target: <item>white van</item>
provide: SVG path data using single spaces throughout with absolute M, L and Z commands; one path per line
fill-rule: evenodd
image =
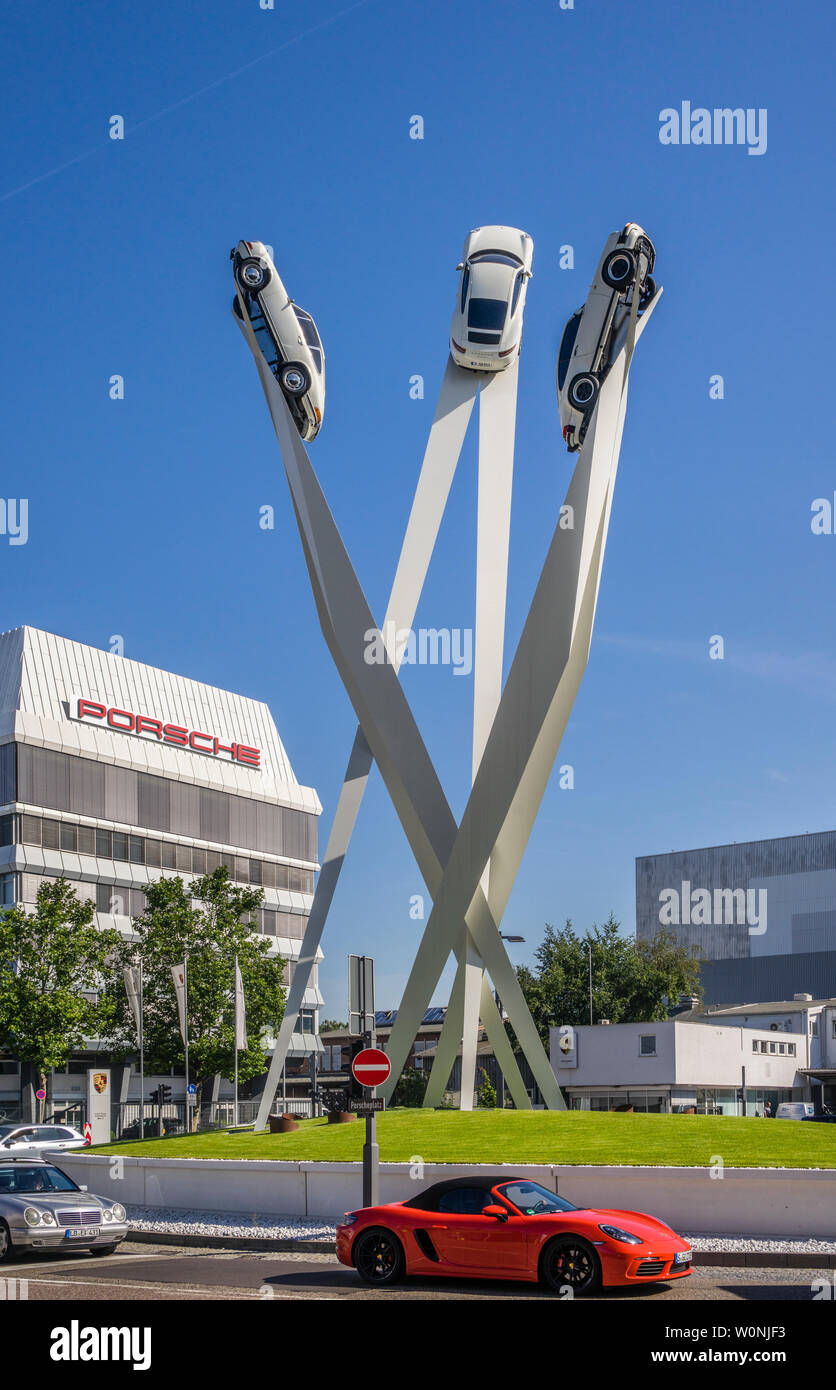
M 791 1102 L 783 1102 L 778 1105 L 775 1118 L 783 1118 L 797 1120 L 802 1120 L 809 1116 L 814 1114 L 814 1106 L 812 1102 L 806 1102 L 795 1101 Z

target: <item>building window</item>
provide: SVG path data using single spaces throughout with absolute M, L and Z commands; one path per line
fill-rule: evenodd
M 639 1055 L 645 1057 L 652 1057 L 656 1056 L 656 1035 L 640 1035 L 639 1042 Z
M 299 1012 L 299 1031 L 304 1034 L 313 1034 L 315 1030 L 315 1011 L 311 1009 L 301 1009 Z
M 816 1016 L 811 1019 L 811 1026 L 810 1028 L 811 1036 L 818 1037 L 818 1016 Z
M 10 873 L 0 875 L 0 906 L 9 906 L 13 905 L 15 901 L 14 888 L 14 874 Z
M 6 846 L 14 843 L 13 830 L 13 818 L 10 814 L 0 817 L 0 846 Z
M 789 1056 L 794 1057 L 796 1056 L 796 1043 L 788 1043 L 787 1046 L 787 1051 Z
M 753 1053 L 758 1053 L 760 1048 L 759 1041 L 757 1040 L 753 1040 L 752 1045 L 752 1049 Z

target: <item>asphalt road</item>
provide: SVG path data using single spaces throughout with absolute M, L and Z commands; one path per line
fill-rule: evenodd
M 29 1257 L 0 1266 L 3 1280 L 27 1280 L 25 1289 L 18 1284 L 16 1296 L 30 1300 L 141 1301 L 182 1300 L 350 1300 L 354 1299 L 445 1300 L 527 1300 L 556 1297 L 534 1285 L 507 1282 L 412 1279 L 390 1290 L 372 1290 L 361 1284 L 353 1271 L 341 1265 L 333 1255 L 262 1254 L 250 1251 L 183 1250 L 126 1243 L 115 1256 L 97 1257 L 87 1254 Z M 705 1300 L 799 1302 L 812 1302 L 812 1282 L 821 1277 L 833 1284 L 833 1271 L 699 1266 L 688 1279 L 636 1289 L 610 1290 L 587 1302 L 685 1302 Z

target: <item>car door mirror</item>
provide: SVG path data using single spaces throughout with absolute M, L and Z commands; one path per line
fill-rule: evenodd
M 494 1218 L 501 1221 L 507 1221 L 509 1217 L 509 1213 L 504 1207 L 497 1205 L 488 1205 L 482 1209 L 482 1215 Z
M 460 271 L 464 269 L 464 262 L 457 264 L 456 269 L 458 271 Z

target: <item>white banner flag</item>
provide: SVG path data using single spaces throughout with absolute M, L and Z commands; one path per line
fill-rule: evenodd
M 237 956 L 235 960 L 235 1046 L 237 1050 L 246 1051 L 248 1047 L 246 1027 L 246 1016 L 243 983 Z
M 123 973 L 128 1000 L 135 1023 L 138 1037 L 141 1030 L 140 1001 L 141 975 L 140 967 L 124 967 Z
M 185 963 L 178 965 L 172 966 L 171 970 L 177 999 L 181 1035 L 185 1044 L 187 1040 L 186 1029 Z

